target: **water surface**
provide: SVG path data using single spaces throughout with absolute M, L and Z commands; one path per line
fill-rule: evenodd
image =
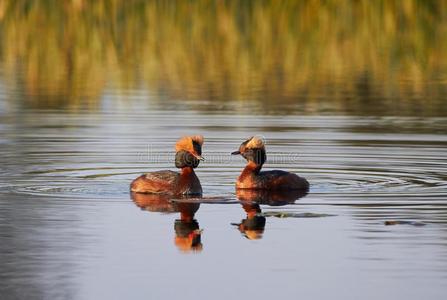
M 201 0 L 193 5 L 172 6 L 158 2 L 107 5 L 103 0 L 91 5 L 78 0 L 66 5 L 32 5 L 25 1 L 0 1 L 1 60 L 0 66 L 0 299 L 140 299 L 147 298 L 220 299 L 252 297 L 264 299 L 275 297 L 325 299 L 331 297 L 351 299 L 443 299 L 447 291 L 447 135 L 445 39 L 436 38 L 446 32 L 445 3 L 389 2 L 369 6 L 361 0 L 334 11 L 330 4 L 276 5 L 276 1 L 254 2 L 247 6 L 228 3 L 216 8 Z M 191 200 L 130 195 L 129 182 L 144 172 L 173 168 L 174 142 L 184 134 L 204 134 L 204 162 L 196 169 L 204 190 L 204 198 Z M 233 185 L 244 164 L 243 158 L 229 155 L 248 137 L 259 133 L 266 137 L 268 159 L 264 169 L 282 169 L 305 176 L 312 185 L 307 195 L 237 194 Z

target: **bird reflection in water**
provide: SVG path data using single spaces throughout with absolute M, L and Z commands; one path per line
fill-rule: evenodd
M 260 205 L 279 206 L 295 203 L 294 202 L 298 199 L 307 195 L 307 191 L 294 190 L 280 191 L 282 190 L 273 191 L 249 189 L 236 189 L 236 197 L 240 202 L 246 214 L 246 218 L 242 219 L 240 223 L 231 223 L 236 226 L 243 236 L 251 240 L 261 239 L 264 232 L 266 222 L 266 218 L 262 215 L 262 211 Z
M 131 192 L 131 197 L 135 204 L 143 210 L 146 210 L 152 212 L 162 212 L 169 213 L 180 212 L 180 218 L 175 220 L 174 226 L 175 236 L 174 242 L 180 251 L 185 252 L 199 252 L 202 250 L 203 246 L 201 242 L 201 235 L 202 231 L 199 227 L 199 224 L 194 217 L 200 206 L 200 203 L 192 202 L 171 202 L 172 196 L 159 194 L 145 194 L 135 193 Z M 186 197 L 182 197 L 182 199 L 189 199 Z

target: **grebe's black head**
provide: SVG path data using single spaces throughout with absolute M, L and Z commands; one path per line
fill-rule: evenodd
M 175 166 L 178 168 L 190 167 L 195 168 L 199 165 L 200 160 L 204 160 L 205 159 L 201 156 L 202 152 L 203 136 L 189 136 L 181 138 L 177 142 L 175 148 L 176 152 L 175 161 Z
M 263 137 L 259 136 L 253 136 L 245 141 L 240 145 L 239 150 L 231 153 L 233 155 L 237 155 L 239 154 L 244 157 L 247 161 L 256 163 L 258 165 L 263 165 L 267 158 L 265 148 L 265 141 Z

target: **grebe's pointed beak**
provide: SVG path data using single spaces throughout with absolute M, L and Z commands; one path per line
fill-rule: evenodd
M 206 159 L 200 155 L 199 155 L 195 153 L 191 153 L 194 157 L 201 161 L 204 161 Z
M 230 154 L 232 155 L 238 155 L 242 153 L 239 151 L 235 151 Z

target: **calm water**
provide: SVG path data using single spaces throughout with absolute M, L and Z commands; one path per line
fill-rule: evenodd
M 285 298 L 326 299 L 332 297 L 350 299 L 444 299 L 447 292 L 447 66 L 443 53 L 447 45 L 435 36 L 446 32 L 445 2 L 440 1 L 440 7 L 418 7 L 417 0 L 407 7 L 363 8 L 341 9 L 355 26 L 349 26 L 322 5 L 318 30 L 310 32 L 305 18 L 296 32 L 289 6 L 262 5 L 220 7 L 216 18 L 202 1 L 191 9 L 196 23 L 189 33 L 175 22 L 187 21 L 191 11 L 182 7 L 138 5 L 98 28 L 94 20 L 108 20 L 110 6 L 73 1 L 73 7 L 26 6 L 27 1 L 0 1 L 1 45 L 0 59 L 0 299 L 173 299 Z M 144 172 L 173 168 L 174 142 L 184 134 L 204 134 L 204 162 L 196 169 L 204 190 L 203 199 L 171 199 L 129 195 L 129 182 Z M 236 193 L 234 183 L 244 165 L 242 158 L 229 155 L 244 140 L 255 133 L 266 136 L 268 159 L 264 169 L 282 169 L 304 175 L 312 185 L 308 195 L 275 195 Z M 63 22 L 68 35 L 82 41 L 82 27 L 93 34 L 69 54 L 64 44 L 52 45 L 54 23 Z M 378 45 L 361 59 L 364 32 L 371 33 Z M 159 45 L 141 38 L 140 24 L 148 24 L 148 32 L 160 34 Z M 399 36 L 392 27 L 395 21 L 410 22 L 408 35 Z M 271 32 L 262 27 L 263 21 L 270 25 L 280 15 L 290 21 L 288 26 L 276 24 Z M 41 39 L 36 41 L 33 24 L 43 11 L 53 16 L 39 21 Z M 312 17 L 315 7 L 311 2 L 299 9 L 300 14 Z M 346 42 L 323 39 L 332 31 L 338 32 Z M 181 39 L 174 50 L 163 33 Z M 215 29 L 221 33 L 228 48 L 221 48 L 222 39 L 212 38 Z M 275 60 L 258 60 L 256 55 L 274 54 Z M 196 218 L 190 222 L 179 221 L 180 213 Z M 374 16 L 369 20 L 359 17 L 357 10 Z M 291 59 L 297 45 L 308 45 Z M 339 53 L 341 61 L 324 60 Z M 278 35 L 285 37 L 274 43 L 266 43 Z M 196 54 L 189 39 L 203 51 Z M 384 49 L 395 56 L 382 57 Z M 375 17 L 387 15 L 383 24 Z M 413 35 L 424 42 L 413 44 Z M 161 29 L 149 27 L 161 21 Z M 68 10 L 70 18 L 59 18 Z M 387 29 L 375 37 L 376 29 Z

